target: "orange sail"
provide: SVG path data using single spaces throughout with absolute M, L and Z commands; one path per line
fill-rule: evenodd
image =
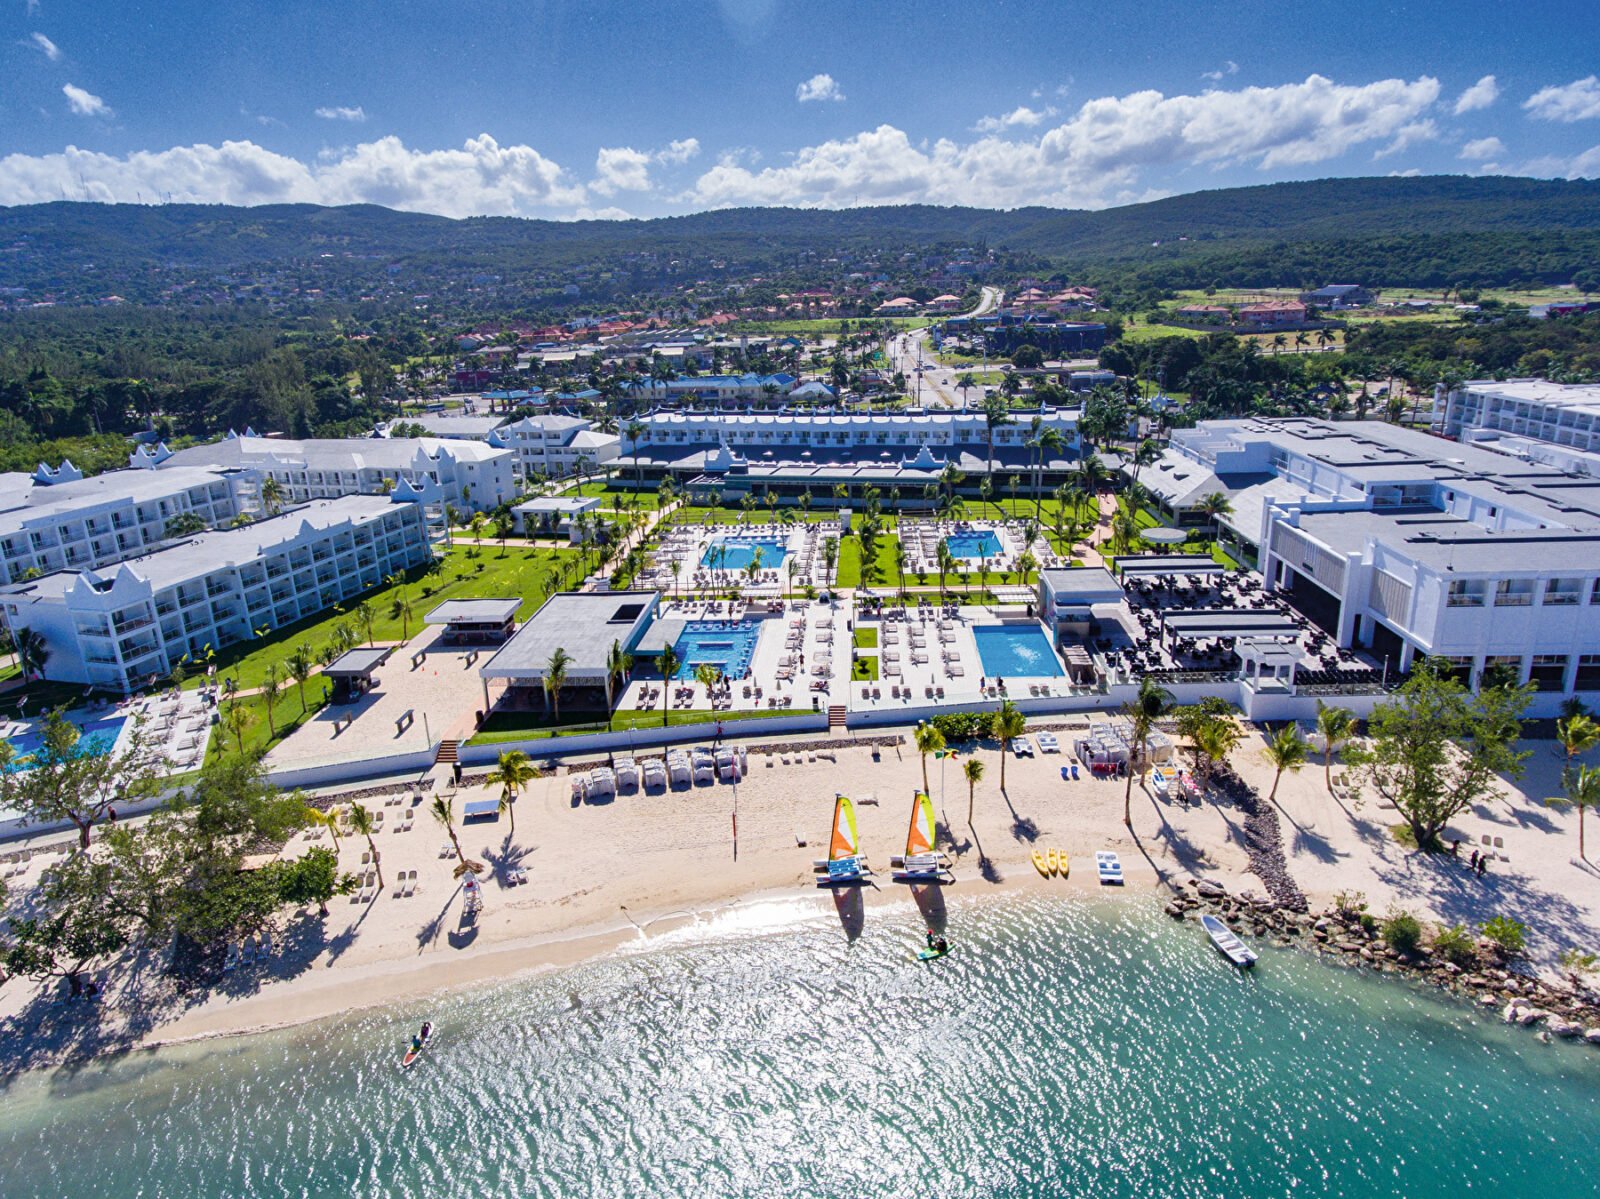
M 936 839 L 936 827 L 934 813 L 930 798 L 919 790 L 915 795 L 905 851 L 907 858 L 933 853 Z
M 836 798 L 828 860 L 835 861 L 857 857 L 859 851 L 859 841 L 854 807 L 849 797 L 839 794 Z

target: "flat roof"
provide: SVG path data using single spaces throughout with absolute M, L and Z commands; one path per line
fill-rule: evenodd
M 577 513 L 591 510 L 601 505 L 602 497 L 553 496 L 536 498 L 514 506 L 513 511 L 524 513 Z
M 605 678 L 609 653 L 615 641 L 630 649 L 639 629 L 649 618 L 658 597 L 655 591 L 565 592 L 552 595 L 479 672 L 485 678 L 543 679 L 548 662 L 559 647 L 569 656 L 568 678 L 576 682 Z
M 502 623 L 515 617 L 521 601 L 515 598 L 485 598 L 481 599 L 458 599 L 444 601 L 427 614 L 424 619 L 424 624 L 473 623 Z
M 1292 619 L 1279 613 L 1244 609 L 1199 609 L 1170 611 L 1162 616 L 1163 625 L 1174 632 L 1190 637 L 1223 636 L 1243 636 L 1298 635 L 1298 627 Z
M 1084 567 L 1069 569 L 1052 569 L 1041 572 L 1040 577 L 1057 597 L 1082 602 L 1103 602 L 1103 597 L 1111 596 L 1113 600 L 1121 598 L 1124 594 L 1124 587 L 1105 567 Z
M 645 632 L 634 649 L 636 653 L 649 656 L 657 656 L 666 648 L 674 645 L 682 634 L 687 622 L 679 618 L 663 618 L 655 621 Z
M 323 669 L 326 677 L 365 677 L 384 664 L 393 652 L 391 647 L 360 647 L 348 650 Z
M 1208 555 L 1136 555 L 1112 558 L 1115 570 L 1125 578 L 1132 576 L 1156 576 L 1190 574 L 1206 575 L 1223 573 L 1223 567 Z

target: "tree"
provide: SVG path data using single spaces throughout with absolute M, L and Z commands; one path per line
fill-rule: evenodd
M 1562 773 L 1563 795 L 1546 801 L 1555 806 L 1570 806 L 1577 809 L 1579 817 L 1579 832 L 1580 858 L 1587 861 L 1585 838 L 1585 813 L 1589 809 L 1600 805 L 1600 769 L 1580 763 L 1564 769 Z
M 244 749 L 243 737 L 245 732 L 255 720 L 254 713 L 244 704 L 238 701 L 234 701 L 225 705 L 221 712 L 221 722 L 224 729 L 235 737 L 238 750 L 242 754 Z
M 559 699 L 568 675 L 571 659 L 564 647 L 557 647 L 546 664 L 544 684 L 546 693 L 552 705 L 553 723 L 560 723 Z
M 1308 747 L 1297 726 L 1292 723 L 1284 726 L 1267 741 L 1264 754 L 1275 769 L 1274 783 L 1268 797 L 1269 802 L 1274 800 L 1282 775 L 1285 771 L 1298 772 L 1306 762 L 1308 755 Z
M 409 641 L 409 621 L 414 618 L 415 612 L 414 604 L 404 589 L 398 588 L 390 604 L 390 618 L 400 620 L 402 624 L 402 641 Z
M 349 895 L 359 888 L 358 880 L 348 872 L 341 874 L 338 870 L 337 854 L 332 850 L 319 846 L 312 846 L 299 858 L 287 863 L 278 882 L 279 896 L 284 903 L 294 905 L 317 903 L 319 917 L 329 916 L 328 904 L 335 895 Z
M 1600 723 L 1590 716 L 1580 712 L 1559 719 L 1556 725 L 1557 739 L 1565 754 L 1565 769 L 1570 771 L 1574 765 L 1574 759 L 1591 750 L 1600 742 Z
M 273 739 L 277 738 L 274 714 L 276 703 L 281 699 L 282 681 L 281 669 L 276 662 L 268 664 L 263 674 L 263 678 L 259 690 L 263 700 L 269 724 L 269 731 Z
M 672 646 L 666 646 L 659 657 L 659 663 L 663 681 L 663 728 L 667 727 L 669 720 L 669 692 L 671 681 L 676 675 L 681 666 L 681 661 Z
M 1143 780 L 1148 757 L 1146 750 L 1148 740 L 1157 722 L 1172 703 L 1172 695 L 1148 676 L 1142 676 L 1137 693 L 1124 709 L 1123 714 L 1129 721 L 1131 736 L 1130 752 L 1134 758 L 1130 761 L 1125 791 L 1124 825 L 1131 828 L 1131 789 L 1136 772 Z
M 365 634 L 369 647 L 374 641 L 374 627 L 376 616 L 375 608 L 369 600 L 362 600 L 357 606 L 355 613 L 356 620 L 361 626 Z
M 1325 775 L 1325 785 L 1331 793 L 1331 760 L 1336 749 L 1351 738 L 1355 725 L 1355 715 L 1348 709 L 1324 704 L 1318 700 L 1317 730 L 1324 743 L 1323 752 Z
M 721 671 L 714 663 L 703 662 L 696 665 L 694 669 L 695 680 L 707 689 L 708 696 L 713 694 L 721 679 Z
M 519 749 L 500 752 L 496 766 L 487 776 L 485 780 L 490 786 L 502 787 L 502 809 L 507 813 L 511 835 L 515 835 L 514 818 L 514 802 L 521 789 L 535 779 L 541 777 L 541 773 L 527 753 Z
M 990 733 L 1000 742 L 1001 762 L 1000 787 L 1003 794 L 1006 790 L 1006 755 L 1010 745 L 1016 739 L 1024 735 L 1026 728 L 1026 718 L 1010 699 L 1006 699 L 990 718 Z
M 269 475 L 262 480 L 259 489 L 260 502 L 269 515 L 276 515 L 281 509 L 285 500 L 285 492 L 283 486 L 275 477 Z
M 1520 719 L 1532 696 L 1532 687 L 1482 687 L 1476 695 L 1469 693 L 1444 661 L 1429 660 L 1418 665 L 1393 698 L 1378 705 L 1368 720 L 1368 743 L 1346 752 L 1346 760 L 1359 767 L 1380 797 L 1400 811 L 1421 850 L 1437 850 L 1440 834 L 1456 815 L 1493 794 L 1500 775 L 1519 778 L 1528 752 L 1515 749 L 1521 732 Z
M 995 429 L 1013 423 L 1008 403 L 1004 397 L 991 395 L 985 398 L 983 404 L 987 448 L 986 461 L 986 474 L 993 474 L 993 446 Z
M 47 711 L 38 748 L 19 756 L 9 741 L 0 741 L 0 804 L 16 813 L 23 824 L 71 822 L 78 830 L 80 849 L 89 848 L 92 830 L 119 804 L 132 804 L 156 794 L 164 779 L 150 753 L 150 739 L 141 722 L 135 722 L 127 747 L 121 751 L 83 740 L 81 728 L 67 718 L 63 708 Z
M 1226 493 L 1218 491 L 1204 495 L 1196 505 L 1196 509 L 1211 522 L 1213 536 L 1220 535 L 1220 519 L 1233 513 L 1233 507 Z
M 50 656 L 51 650 L 42 634 L 28 627 L 22 627 L 15 630 L 13 637 L 13 650 L 20 670 L 25 680 L 43 677 L 43 669 Z
M 308 710 L 305 687 L 314 670 L 315 660 L 309 645 L 302 642 L 294 648 L 287 661 L 288 670 L 297 687 L 304 717 Z
M 825 577 L 831 585 L 834 579 L 834 568 L 838 552 L 838 539 L 833 537 L 825 537 L 821 543 L 821 550 L 825 571 Z
M 921 758 L 924 793 L 929 793 L 929 787 L 927 767 L 927 759 L 930 754 L 935 754 L 945 749 L 946 741 L 941 731 L 933 725 L 928 723 L 917 724 L 914 736 L 914 742 Z
M 621 681 L 625 682 L 628 673 L 633 667 L 633 656 L 623 650 L 618 640 L 614 640 L 612 646 L 608 652 L 607 671 L 607 702 L 608 714 L 614 702 L 613 689 L 616 682 Z
M 968 821 L 969 827 L 973 824 L 975 803 L 975 786 L 982 779 L 985 769 L 983 762 L 975 757 L 970 757 L 963 765 L 963 774 L 969 786 L 969 804 Z
M 373 840 L 373 834 L 377 829 L 371 813 L 364 805 L 354 801 L 349 807 L 349 817 L 351 828 L 356 834 L 364 837 L 367 842 L 377 876 L 378 887 L 381 892 L 385 886 L 381 865 L 381 856 Z
M 1173 713 L 1179 735 L 1189 741 L 1196 771 L 1203 780 L 1208 780 L 1213 769 L 1224 762 L 1243 737 L 1242 731 L 1234 718 L 1233 710 L 1227 702 L 1214 697 L 1206 697 L 1195 704 L 1175 709 Z
M 320 809 L 307 804 L 303 814 L 306 822 L 320 826 L 328 830 L 331 836 L 335 854 L 340 851 L 339 833 L 342 813 L 336 808 Z
M 181 512 L 166 521 L 163 532 L 166 539 L 177 539 L 190 536 L 204 531 L 207 527 L 205 520 L 197 512 Z
M 453 822 L 453 803 L 448 797 L 436 796 L 430 806 L 430 813 L 437 822 L 445 828 L 458 862 L 454 872 L 457 878 L 466 873 L 480 873 L 483 869 L 482 864 L 465 859 Z

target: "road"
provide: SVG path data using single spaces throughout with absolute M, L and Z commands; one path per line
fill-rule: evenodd
M 966 369 L 940 366 L 927 354 L 927 329 L 919 329 L 898 334 L 888 339 L 884 348 L 891 372 L 898 371 L 905 377 L 909 394 L 927 408 L 961 408 L 963 403 L 962 396 L 954 382 Z M 1001 288 L 984 286 L 978 306 L 962 316 L 969 317 L 985 315 L 998 308 L 1004 298 Z M 981 391 L 973 388 L 967 395 L 968 401 L 981 397 Z

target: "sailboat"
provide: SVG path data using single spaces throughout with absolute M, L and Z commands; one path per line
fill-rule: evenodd
M 867 865 L 865 856 L 860 853 L 855 808 L 848 796 L 836 794 L 828 858 L 814 863 L 814 868 L 818 873 L 818 886 L 829 886 L 862 882 L 871 872 Z
M 935 849 L 936 827 L 932 802 L 926 793 L 916 791 L 914 798 L 904 855 L 890 858 L 894 882 L 944 882 L 948 873 L 947 857 Z

